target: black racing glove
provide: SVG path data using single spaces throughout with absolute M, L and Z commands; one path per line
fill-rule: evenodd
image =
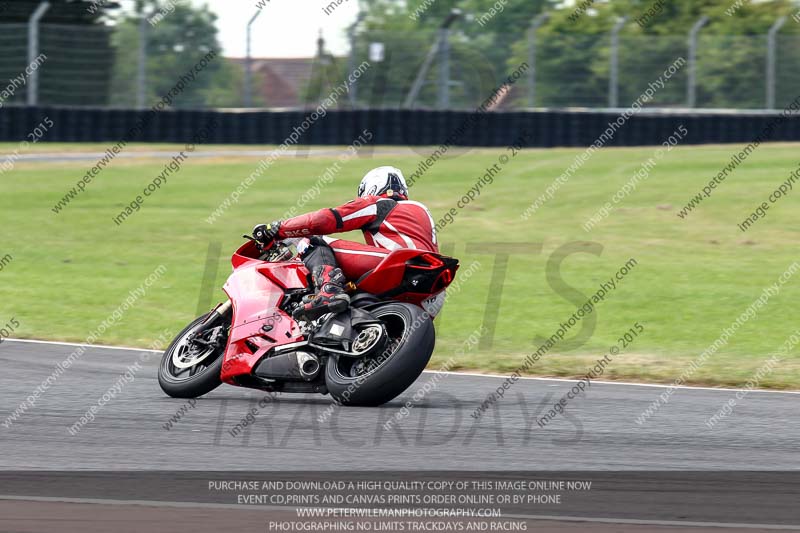
M 254 239 L 258 242 L 265 245 L 269 244 L 277 238 L 280 227 L 282 221 L 278 220 L 279 221 L 274 221 L 268 224 L 261 224 L 254 227 L 253 234 Z

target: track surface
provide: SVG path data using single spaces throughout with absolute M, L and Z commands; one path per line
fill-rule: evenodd
M 8 428 L 0 424 L 0 469 L 314 470 L 446 470 L 662 470 L 795 470 L 799 468 L 800 414 L 797 408 L 800 394 L 752 392 L 735 407 L 735 413 L 709 430 L 703 423 L 736 394 L 731 390 L 680 389 L 652 419 L 639 426 L 635 419 L 665 388 L 597 383 L 567 406 L 567 417 L 558 417 L 543 429 L 534 422 L 572 386 L 566 381 L 520 379 L 477 423 L 470 415 L 478 404 L 503 381 L 499 378 L 426 373 L 403 396 L 380 408 L 335 408 L 327 419 L 319 421 L 331 404 L 330 396 L 285 395 L 259 408 L 263 393 L 224 385 L 200 400 L 168 431 L 163 426 L 186 402 L 166 397 L 157 384 L 156 373 L 159 355 L 139 351 L 91 347 L 30 409 Z M 68 345 L 6 341 L 0 345 L 0 423 L 76 348 Z M 67 431 L 136 361 L 142 364 L 134 379 L 75 436 Z M 416 404 L 395 430 L 382 427 L 426 382 L 436 386 Z M 253 407 L 258 410 L 255 424 L 234 438 L 229 432 Z
M 239 158 L 243 157 L 258 158 L 265 158 L 273 154 L 284 158 L 325 157 L 339 156 L 346 152 L 341 148 L 304 148 L 282 152 L 274 149 L 232 149 L 203 147 L 191 153 L 193 158 Z M 13 154 L 15 159 L 22 162 L 34 163 L 96 162 L 108 156 L 105 152 L 79 151 L 72 152 L 38 152 Z M 165 149 L 158 150 L 142 150 L 122 152 L 115 158 L 136 160 L 143 159 L 158 159 L 174 155 L 178 149 Z M 415 154 L 413 150 L 399 147 L 387 148 L 379 148 L 369 147 L 361 150 L 362 156 L 407 156 Z M 4 153 L 0 150 L 0 160 L 10 157 L 13 153 Z M 424 154 L 424 147 L 417 150 L 420 156 Z

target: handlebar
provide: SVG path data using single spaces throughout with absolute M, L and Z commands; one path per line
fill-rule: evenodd
M 273 240 L 269 244 L 265 244 L 259 241 L 251 235 L 243 235 L 243 238 L 253 242 L 260 254 L 258 258 L 259 260 L 271 262 L 276 262 L 287 261 L 292 258 L 294 254 L 289 246 L 282 242 L 277 240 Z

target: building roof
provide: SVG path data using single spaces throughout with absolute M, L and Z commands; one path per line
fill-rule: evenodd
M 257 89 L 269 107 L 299 107 L 303 105 L 303 94 L 312 76 L 315 58 L 311 57 L 303 58 L 252 58 L 254 78 L 261 80 L 263 85 Z M 230 58 L 234 62 L 244 65 L 245 58 Z

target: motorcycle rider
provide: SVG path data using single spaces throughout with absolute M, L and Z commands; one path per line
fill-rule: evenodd
M 421 203 L 409 200 L 407 184 L 401 171 L 393 166 L 382 166 L 369 171 L 362 179 L 358 189 L 357 198 L 336 208 L 323 209 L 291 218 L 258 225 L 253 229 L 253 237 L 266 245 L 274 240 L 298 237 L 304 238 L 297 246 L 301 258 L 311 274 L 316 293 L 313 298 L 295 311 L 296 318 L 313 320 L 329 312 L 341 312 L 348 308 L 350 300 L 344 286 L 348 280 L 358 280 L 373 269 L 393 250 L 407 248 L 438 252 L 433 218 L 427 208 Z M 330 234 L 358 230 L 362 231 L 367 244 L 325 237 Z

